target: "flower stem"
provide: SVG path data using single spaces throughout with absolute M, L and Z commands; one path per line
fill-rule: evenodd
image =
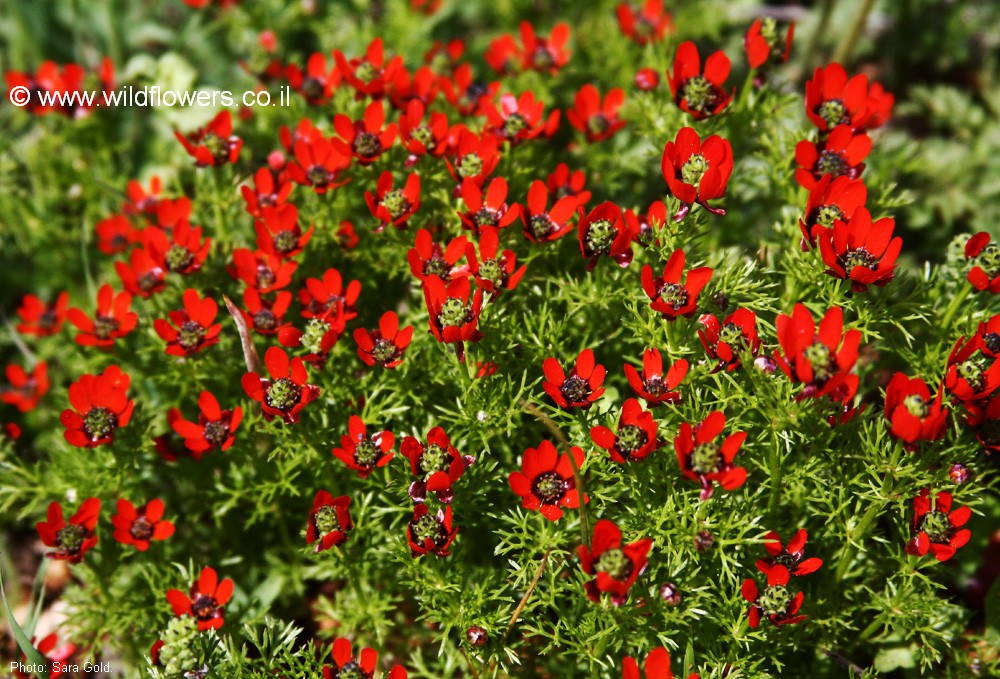
M 807 70 L 815 61 L 815 56 L 822 38 L 826 33 L 829 22 L 836 0 L 823 0 L 820 17 L 816 28 L 810 37 L 810 41 L 806 49 L 803 62 Z
M 963 284 L 961 290 L 953 297 L 942 318 L 940 327 L 943 332 L 947 332 L 950 328 L 955 315 L 960 308 L 972 289 L 971 285 Z
M 839 44 L 834 54 L 833 62 L 843 63 L 848 58 L 854 47 L 867 21 L 869 15 L 875 4 L 875 0 L 864 0 L 860 10 L 855 17 L 854 21 L 849 32 L 842 40 Z
M 526 606 L 543 573 L 547 563 L 552 547 L 550 546 L 546 550 L 526 591 L 516 607 L 501 639 L 501 644 L 504 644 L 512 631 L 516 622 Z

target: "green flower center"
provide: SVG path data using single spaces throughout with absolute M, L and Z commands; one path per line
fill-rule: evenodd
M 519 133 L 529 128 L 527 121 L 521 113 L 514 112 L 505 120 L 502 129 L 504 135 L 508 138 L 516 137 Z
M 841 257 L 842 265 L 848 273 L 856 266 L 860 266 L 875 270 L 878 262 L 877 258 L 867 251 L 867 249 L 862 247 L 849 250 Z
M 849 123 L 850 119 L 847 115 L 847 109 L 841 100 L 836 99 L 823 102 L 818 108 L 816 112 L 827 124 L 829 130 L 839 125 Z
M 303 333 L 300 340 L 302 344 L 310 353 L 317 354 L 322 353 L 322 342 L 323 338 L 330 328 L 329 323 L 317 318 L 313 318 L 307 322 Z
M 928 538 L 933 542 L 938 543 L 948 543 L 951 538 L 953 531 L 953 527 L 947 514 L 936 510 L 932 510 L 925 515 L 921 521 L 919 529 L 927 534 Z
M 424 275 L 436 275 L 446 282 L 450 280 L 450 264 L 442 257 L 438 255 L 434 255 L 424 263 Z
M 110 339 L 115 331 L 120 327 L 120 322 L 116 319 L 112 317 L 98 315 L 95 320 L 93 334 L 100 339 L 105 340 Z
M 928 415 L 929 407 L 925 400 L 918 394 L 912 394 L 904 398 L 903 405 L 912 416 L 922 419 Z
M 281 411 L 286 412 L 290 410 L 299 402 L 301 394 L 301 388 L 287 378 L 280 378 L 270 385 L 267 390 L 265 396 L 265 400 L 269 406 Z
M 452 460 L 452 456 L 448 448 L 443 447 L 436 444 L 430 443 L 425 448 L 421 456 L 419 465 L 424 474 L 429 476 L 436 472 L 440 471 L 445 472 L 449 470 Z
M 706 442 L 695 446 L 691 453 L 690 458 L 691 470 L 697 474 L 703 475 L 718 472 L 723 463 L 723 460 L 720 448 L 715 442 Z
M 579 403 L 585 401 L 592 391 L 588 382 L 578 375 L 574 374 L 566 378 L 560 390 L 565 399 L 571 403 Z
M 610 126 L 610 122 L 606 116 L 602 113 L 597 113 L 589 118 L 587 122 L 587 130 L 593 135 L 600 135 L 606 132 Z
M 273 312 L 269 309 L 262 309 L 255 313 L 253 317 L 254 326 L 260 330 L 267 331 L 273 330 L 277 325 L 277 318 Z
M 803 351 L 804 356 L 811 366 L 813 371 L 813 381 L 817 383 L 826 381 L 834 373 L 833 358 L 830 348 L 820 342 L 815 342 Z
M 179 245 L 172 245 L 165 256 L 167 267 L 170 271 L 177 272 L 187 269 L 194 262 L 194 255 L 191 251 L 184 247 Z
M 744 337 L 742 327 L 730 322 L 723 324 L 719 332 L 718 341 L 726 344 L 732 347 L 741 347 L 744 343 Z
M 436 147 L 436 142 L 433 132 L 429 126 L 425 125 L 420 125 L 412 130 L 411 136 L 417 141 L 424 146 L 427 151 L 433 151 Z
M 685 287 L 678 283 L 665 283 L 659 290 L 659 299 L 667 304 L 675 310 L 679 310 L 689 303 L 689 294 Z
M 74 524 L 69 524 L 57 532 L 56 541 L 60 548 L 65 551 L 71 553 L 75 553 L 79 551 L 88 533 L 87 529 L 82 526 Z
M 397 189 L 386 193 L 382 199 L 381 204 L 389 214 L 393 220 L 400 218 L 410 209 L 410 204 L 402 190 Z
M 613 222 L 606 219 L 599 219 L 589 224 L 585 238 L 585 243 L 589 251 L 594 254 L 606 254 L 610 252 L 610 248 L 618 233 Z
M 229 428 L 227 424 L 220 420 L 215 421 L 211 421 L 205 424 L 203 436 L 208 442 L 214 446 L 219 445 L 225 441 L 229 434 Z
M 681 179 L 683 183 L 693 186 L 698 186 L 701 179 L 709 168 L 709 161 L 701 154 L 695 153 L 681 166 Z
M 986 273 L 990 279 L 1000 276 L 1000 248 L 996 244 L 991 242 L 985 246 L 976 258 L 977 263 Z
M 541 500 L 543 504 L 555 504 L 561 500 L 565 495 L 569 488 L 568 482 L 562 477 L 554 472 L 547 472 L 540 475 L 535 479 L 532 489 L 533 494 Z
M 199 346 L 203 340 L 206 333 L 206 329 L 198 323 L 190 320 L 184 323 L 179 330 L 178 339 L 178 344 L 183 348 L 189 351 Z
M 464 179 L 480 174 L 483 169 L 483 161 L 476 153 L 469 153 L 460 159 L 456 165 L 456 171 L 458 175 Z
M 555 62 L 553 54 L 545 46 L 538 46 L 535 50 L 532 56 L 533 63 L 540 68 L 550 68 Z
M 496 287 L 501 286 L 505 276 L 505 272 L 500 260 L 494 259 L 490 259 L 480 262 L 479 272 L 480 277 L 491 282 Z
M 833 226 L 834 221 L 844 219 L 844 214 L 840 207 L 836 205 L 831 204 L 822 206 L 817 210 L 816 223 L 824 227 L 828 228 Z
M 757 600 L 756 604 L 763 612 L 766 616 L 776 616 L 787 612 L 789 606 L 794 598 L 792 593 L 787 587 L 780 585 L 776 585 L 767 587 Z
M 421 545 L 427 540 L 430 539 L 436 544 L 443 542 L 447 535 L 443 525 L 438 520 L 436 517 L 428 513 L 420 517 L 416 522 L 412 524 L 412 530 L 414 535 L 418 540 Z
M 472 220 L 478 227 L 487 226 L 497 226 L 499 221 L 500 216 L 499 212 L 490 208 L 484 206 L 472 215 Z
M 618 430 L 614 447 L 617 452 L 627 459 L 631 457 L 647 444 L 649 438 L 647 433 L 642 427 L 635 425 L 622 425 Z
M 104 438 L 110 435 L 118 426 L 116 415 L 104 407 L 96 407 L 90 409 L 84 417 L 84 428 L 90 437 L 95 440 Z
M 398 350 L 395 344 L 388 340 L 381 338 L 375 341 L 372 351 L 372 355 L 378 363 L 385 363 L 391 361 L 398 355 Z
M 281 230 L 274 238 L 274 245 L 276 250 L 281 254 L 286 255 L 294 250 L 298 244 L 298 235 L 295 231 L 289 230 Z
M 442 327 L 455 327 L 463 325 L 468 320 L 469 314 L 465 304 L 461 299 L 455 298 L 449 298 L 443 303 L 438 319 Z
M 323 535 L 340 530 L 340 526 L 335 507 L 328 505 L 324 505 L 317 510 L 314 521 L 317 531 Z
M 371 158 L 377 156 L 382 150 L 382 145 L 379 137 L 373 133 L 367 132 L 362 132 L 356 135 L 353 145 L 353 148 L 356 154 L 363 158 Z
M 153 534 L 153 524 L 144 516 L 139 516 L 132 524 L 129 530 L 130 535 L 135 539 L 149 541 Z
M 203 138 L 202 143 L 209 151 L 214 158 L 221 161 L 225 161 L 228 157 L 228 141 L 212 132 L 208 132 Z
M 323 187 L 330 183 L 331 179 L 331 174 L 324 166 L 318 165 L 312 165 L 307 171 L 306 175 L 309 182 L 312 186 L 319 187 Z
M 977 392 L 983 388 L 984 382 L 984 367 L 981 361 L 977 359 L 969 359 L 957 365 L 957 374 L 964 379 L 973 390 Z
M 816 167 L 820 175 L 830 174 L 834 177 L 838 177 L 846 174 L 849 166 L 845 155 L 841 152 L 829 150 L 823 150 L 819 158 L 816 163 Z
M 378 68 L 366 60 L 358 65 L 355 71 L 355 77 L 363 83 L 368 84 L 378 76 L 380 72 Z
M 366 467 L 374 465 L 381 455 L 381 451 L 375 446 L 371 440 L 367 439 L 363 439 L 355 446 L 354 457 L 356 462 L 359 466 Z
M 634 567 L 633 563 L 624 553 L 621 549 L 610 549 L 602 553 L 595 563 L 595 570 L 599 572 L 604 572 L 616 580 L 626 580 L 632 572 Z
M 690 109 L 704 114 L 711 113 L 717 105 L 719 98 L 717 88 L 702 75 L 697 75 L 687 80 L 682 87 L 682 97 L 687 100 L 687 104 Z
M 530 221 L 529 226 L 531 233 L 536 239 L 543 239 L 547 237 L 556 230 L 556 226 L 547 213 L 533 216 Z
M 335 675 L 335 679 L 368 679 L 369 675 L 363 671 L 358 663 L 354 661 L 350 661 L 341 668 Z

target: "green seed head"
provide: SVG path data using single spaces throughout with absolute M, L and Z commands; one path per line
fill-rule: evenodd
M 918 418 L 924 418 L 928 415 L 929 407 L 926 401 L 919 394 L 912 394 L 904 398 L 903 405 L 910 414 Z
M 424 263 L 424 275 L 436 275 L 446 282 L 450 280 L 450 271 L 451 267 L 445 259 L 439 255 L 434 255 Z
M 598 113 L 597 115 L 591 116 L 587 122 L 587 128 L 589 133 L 594 136 L 598 136 L 606 132 L 610 126 L 610 122 L 603 113 Z
M 936 510 L 932 510 L 924 516 L 920 524 L 919 529 L 927 534 L 928 538 L 933 542 L 938 543 L 947 543 L 951 538 L 953 531 L 953 527 L 947 514 Z
M 695 153 L 681 166 L 681 178 L 683 183 L 694 186 L 698 186 L 701 179 L 709 168 L 709 161 L 701 154 Z
M 667 283 L 660 287 L 659 294 L 660 300 L 664 302 L 675 310 L 679 310 L 688 304 L 690 298 L 688 292 L 683 285 L 676 283 Z
M 542 240 L 548 237 L 555 229 L 555 225 L 547 213 L 536 215 L 531 218 L 529 225 L 529 229 L 532 235 L 537 239 Z
M 381 204 L 386 210 L 394 221 L 404 215 L 410 208 L 410 204 L 402 190 L 397 189 L 389 192 L 382 199 Z
M 819 106 L 817 113 L 827 124 L 828 130 L 842 124 L 846 124 L 850 122 L 846 108 L 841 100 L 828 100 Z
M 214 158 L 221 161 L 225 161 L 228 156 L 228 144 L 226 140 L 214 133 L 211 132 L 206 134 L 202 140 L 202 144 L 206 147 Z
M 78 552 L 87 536 L 88 532 L 86 528 L 82 526 L 74 524 L 69 524 L 57 532 L 56 541 L 59 547 L 63 550 L 70 553 L 74 553 Z
M 533 494 L 541 500 L 543 504 L 555 504 L 564 497 L 570 486 L 565 479 L 554 472 L 548 472 L 538 476 L 535 481 L 532 488 Z
M 690 460 L 691 470 L 697 474 L 708 474 L 718 472 L 723 463 L 723 460 L 719 446 L 713 442 L 707 442 L 695 446 L 690 456 Z
M 375 341 L 372 351 L 373 358 L 378 362 L 383 364 L 395 359 L 399 353 L 395 344 L 388 340 L 381 338 Z
M 102 439 L 112 434 L 118 426 L 117 418 L 112 412 L 105 408 L 100 407 L 90 409 L 84 417 L 84 429 L 92 439 Z
M 740 347 L 744 344 L 744 335 L 741 327 L 731 322 L 725 324 L 720 328 L 719 335 L 719 341 L 735 348 Z
M 368 84 L 374 80 L 380 73 L 379 69 L 369 62 L 367 61 L 362 61 L 355 70 L 355 77 L 363 83 Z
M 446 532 L 443 526 L 436 517 L 429 513 L 420 517 L 415 523 L 411 524 L 413 533 L 421 545 L 427 540 L 430 539 L 436 544 L 441 543 L 446 536 Z
M 719 97 L 715 86 L 702 75 L 697 75 L 687 80 L 682 87 L 682 97 L 687 100 L 688 107 L 692 110 L 705 114 L 711 113 L 717 105 Z
M 983 388 L 985 379 L 983 363 L 978 359 L 969 359 L 957 365 L 957 374 L 965 380 L 973 390 L 978 392 Z
M 614 449 L 626 459 L 631 457 L 647 444 L 649 439 L 648 434 L 640 426 L 634 425 L 623 425 L 618 430 Z
M 502 129 L 504 135 L 508 138 L 514 138 L 521 132 L 529 128 L 529 126 L 527 121 L 521 113 L 514 112 L 505 120 Z
M 166 254 L 166 263 L 169 270 L 175 272 L 182 271 L 188 268 L 194 262 L 194 254 L 190 252 L 187 248 L 177 245 L 172 245 Z
M 287 378 L 282 378 L 277 380 L 269 386 L 265 395 L 265 399 L 268 405 L 278 410 L 285 412 L 290 411 L 299 401 L 301 393 L 301 388 Z
M 322 353 L 322 342 L 323 338 L 330 328 L 330 324 L 318 318 L 312 318 L 306 324 L 305 329 L 300 340 L 303 346 L 311 353 L 318 354 Z
M 463 325 L 469 318 L 469 313 L 463 301 L 457 298 L 448 298 L 444 303 L 439 314 L 438 319 L 442 327 L 455 327 Z
M 419 465 L 422 471 L 428 476 L 439 471 L 447 472 L 452 462 L 452 456 L 448 448 L 431 443 L 426 446 L 421 456 Z
M 193 649 L 199 637 L 196 619 L 188 616 L 171 618 L 162 637 L 164 643 L 159 652 L 159 660 L 164 665 L 165 675 L 172 677 L 181 677 L 186 672 L 195 668 L 198 662 L 198 658 Z
M 826 381 L 834 373 L 833 358 L 830 348 L 820 342 L 815 342 L 804 350 L 803 355 L 810 364 L 813 371 L 813 381 L 818 383 Z
M 316 513 L 314 520 L 315 526 L 318 532 L 322 535 L 326 535 L 330 533 L 341 529 L 337 515 L 336 508 L 330 505 L 326 505 L 319 508 Z
M 839 220 L 843 220 L 845 215 L 838 205 L 822 205 L 818 210 L 816 218 L 816 223 L 824 227 L 828 228 L 833 226 L 834 221 Z
M 475 176 L 481 173 L 483 169 L 483 161 L 476 153 L 469 153 L 460 159 L 456 165 L 456 172 L 463 179 Z
M 499 212 L 484 206 L 472 215 L 472 220 L 478 227 L 489 226 L 497 226 L 500 218 Z
M 593 254 L 608 254 L 613 243 L 618 233 L 613 222 L 606 219 L 599 219 L 589 224 L 585 238 L 585 244 L 588 250 Z
M 432 151 L 436 148 L 436 144 L 433 132 L 429 126 L 425 125 L 420 125 L 412 130 L 411 136 L 417 141 L 424 146 L 427 151 Z
M 622 581 L 627 579 L 633 570 L 633 564 L 624 553 L 621 549 L 609 549 L 600 555 L 595 564 L 595 570 L 599 572 L 605 572 L 613 578 Z
M 994 242 L 989 242 L 976 258 L 976 264 L 982 268 L 990 279 L 1000 276 L 1000 248 Z
M 283 230 L 274 236 L 273 240 L 275 248 L 279 253 L 286 255 L 294 250 L 298 244 L 298 236 L 293 230 Z
M 370 439 L 365 438 L 358 442 L 355 449 L 354 456 L 356 463 L 360 466 L 366 467 L 374 465 L 381 455 L 381 451 L 376 447 Z
M 493 259 L 481 261 L 478 274 L 480 277 L 493 283 L 494 287 L 501 287 L 505 277 L 505 272 L 500 260 Z
M 779 585 L 767 587 L 757 600 L 756 605 L 761 608 L 764 614 L 768 616 L 780 615 L 787 612 L 789 606 L 794 598 L 792 592 L 787 587 Z

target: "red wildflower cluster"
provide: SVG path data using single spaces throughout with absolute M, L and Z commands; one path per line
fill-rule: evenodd
M 900 371 L 893 375 L 886 389 L 885 400 L 885 415 L 890 425 L 892 435 L 904 442 L 908 449 L 915 450 L 920 442 L 938 440 L 944 435 L 948 413 L 942 405 L 944 390 L 940 385 L 936 397 L 932 397 L 926 383 L 918 377 L 910 378 Z
M 604 366 L 596 363 L 593 351 L 589 348 L 581 351 L 577 358 L 574 366 L 568 376 L 556 358 L 550 357 L 543 362 L 543 371 L 545 379 L 542 385 L 544 390 L 560 408 L 566 409 L 575 408 L 588 408 L 604 394 L 603 382 L 606 372 Z
M 672 321 L 679 317 L 691 317 L 697 309 L 697 298 L 701 291 L 711 278 L 713 272 L 710 267 L 700 267 L 690 270 L 684 275 L 685 254 L 683 250 L 675 250 L 664 266 L 662 276 L 654 276 L 652 267 L 648 265 L 644 266 L 641 273 L 642 287 L 651 301 L 650 307 L 666 319 Z
M 806 385 L 798 398 L 819 397 L 827 396 L 836 402 L 847 404 L 857 392 L 858 377 L 850 372 L 858 358 L 858 349 L 861 339 L 861 332 L 856 329 L 843 331 L 843 310 L 837 306 L 828 310 L 817 327 L 812 315 L 804 304 L 796 304 L 791 316 L 780 314 L 775 322 L 780 349 L 774 352 L 774 358 L 781 369 L 789 378 Z
M 484 56 L 488 64 L 500 74 L 529 70 L 546 71 L 551 74 L 555 74 L 568 63 L 571 52 L 566 46 L 570 36 L 569 24 L 561 23 L 556 25 L 548 36 L 539 35 L 530 23 L 525 21 L 520 24 L 520 45 L 511 34 L 505 34 L 494 40 L 490 45 Z
M 395 441 L 395 437 L 391 431 L 384 431 L 368 436 L 365 424 L 360 417 L 353 415 L 348 420 L 348 435 L 341 437 L 341 447 L 333 449 L 332 453 L 352 470 L 357 472 L 359 477 L 363 479 L 368 477 L 374 469 L 385 466 L 394 456 L 393 448 Z
M 666 34 L 673 31 L 672 15 L 664 11 L 663 0 L 645 0 L 641 5 L 628 2 L 621 2 L 616 8 L 616 14 L 621 31 L 627 37 L 638 44 L 643 45 L 662 40 Z
M 401 454 L 409 460 L 411 472 L 417 478 L 409 487 L 409 495 L 414 502 L 419 504 L 426 501 L 428 493 L 434 493 L 439 501 L 446 504 L 450 503 L 454 495 L 452 486 L 464 473 L 467 467 L 473 463 L 473 457 L 463 456 L 451 443 L 450 438 L 439 425 L 429 430 L 426 439 L 426 444 L 412 436 L 403 437 L 400 447 Z
M 200 411 L 197 422 L 184 420 L 179 410 L 173 409 L 169 418 L 172 429 L 184 439 L 184 445 L 197 462 L 203 454 L 216 450 L 226 451 L 235 443 L 235 432 L 242 420 L 242 408 L 237 406 L 230 410 L 223 410 L 214 395 L 207 390 L 201 392 L 198 402 Z
M 687 373 L 689 368 L 688 362 L 683 359 L 676 361 L 666 373 L 664 373 L 662 356 L 657 348 L 651 348 L 644 351 L 643 360 L 643 365 L 641 373 L 633 366 L 625 363 L 624 370 L 629 384 L 637 396 L 642 397 L 650 408 L 660 404 L 680 402 L 681 398 L 680 394 L 675 390 Z
M 347 533 L 353 529 L 353 522 L 349 512 L 350 498 L 346 496 L 333 497 L 328 491 L 320 490 L 315 496 L 306 531 L 306 541 L 309 546 L 315 544 L 314 554 L 342 544 L 347 540 Z
M 61 291 L 51 304 L 32 294 L 26 294 L 23 298 L 17 312 L 21 322 L 16 325 L 17 331 L 22 334 L 43 337 L 56 334 L 61 331 L 67 315 L 69 296 L 67 292 Z
M 0 402 L 15 406 L 22 414 L 34 409 L 42 398 L 48 391 L 50 386 L 47 365 L 43 360 L 35 364 L 30 373 L 20 366 L 15 364 L 7 365 L 5 372 L 8 385 L 0 385 Z
M 698 319 L 703 327 L 698 334 L 704 348 L 710 359 L 716 362 L 712 370 L 716 372 L 725 368 L 729 373 L 740 367 L 743 353 L 755 358 L 760 351 L 761 341 L 758 335 L 756 314 L 749 309 L 739 308 L 720 322 L 714 315 L 708 314 L 703 315 Z
M 213 166 L 236 162 L 241 151 L 243 142 L 238 136 L 233 135 L 232 117 L 229 111 L 222 111 L 213 118 L 206 126 L 186 135 L 175 130 L 175 136 L 190 156 L 194 157 L 197 167 Z
M 589 433 L 595 445 L 608 451 L 611 459 L 620 464 L 641 460 L 659 447 L 657 424 L 649 412 L 643 410 L 637 399 L 631 398 L 624 402 L 616 434 L 604 426 L 594 426 Z

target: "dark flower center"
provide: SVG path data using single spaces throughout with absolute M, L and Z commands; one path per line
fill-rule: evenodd
M 843 220 L 845 216 L 840 207 L 834 204 L 821 205 L 817 210 L 815 222 L 819 225 L 830 228 L 836 220 Z
M 695 152 L 681 167 L 681 179 L 683 183 L 694 186 L 698 186 L 701 179 L 709 168 L 709 161 L 701 154 Z
M 434 516 L 428 513 L 423 515 L 415 522 L 411 523 L 413 533 L 421 546 L 427 539 L 431 540 L 436 545 L 442 544 L 447 538 L 447 532 L 441 522 Z
M 685 287 L 678 283 L 666 283 L 661 286 L 658 293 L 661 301 L 663 301 L 675 310 L 679 310 L 689 303 L 689 294 Z
M 813 375 L 813 382 L 818 383 L 824 382 L 831 377 L 835 369 L 833 357 L 831 349 L 821 342 L 815 342 L 803 351 L 803 355 L 812 367 Z
M 585 244 L 588 250 L 593 254 L 608 254 L 615 239 L 618 233 L 614 223 L 610 220 L 604 219 L 599 219 L 589 223 L 585 239 Z
M 993 353 L 1000 353 L 1000 333 L 994 332 L 989 332 L 982 335 L 983 344 L 986 349 Z
M 850 122 L 846 108 L 842 101 L 838 99 L 834 99 L 823 102 L 818 108 L 816 112 L 827 124 L 827 128 L 831 129 L 841 124 L 846 124 Z
M 533 216 L 530 220 L 529 225 L 530 233 L 537 239 L 542 239 L 546 238 L 558 228 L 546 212 L 542 214 Z
M 222 444 L 229 435 L 229 425 L 225 422 L 221 420 L 207 422 L 204 426 L 203 436 L 208 442 L 214 446 Z
M 273 240 L 275 248 L 281 254 L 286 255 L 293 251 L 298 246 L 298 234 L 292 230 L 283 230 L 274 236 Z
M 264 331 L 271 331 L 277 326 L 278 320 L 274 313 L 269 309 L 264 308 L 255 313 L 253 317 L 254 326 L 258 329 Z
M 452 455 L 449 449 L 433 443 L 429 443 L 425 448 L 421 456 L 419 466 L 422 472 L 428 476 L 438 471 L 447 472 L 452 462 Z
M 160 283 L 158 276 L 151 272 L 146 272 L 137 277 L 137 285 L 142 292 L 149 293 L 153 291 Z
M 362 132 L 356 135 L 353 145 L 353 148 L 356 154 L 363 158 L 372 158 L 378 155 L 382 150 L 382 145 L 378 136 L 369 132 Z
M 620 581 L 626 580 L 632 572 L 634 568 L 632 561 L 627 557 L 621 549 L 614 548 L 603 552 L 597 560 L 594 566 L 596 571 L 606 573 L 613 578 Z
M 919 526 L 919 530 L 926 533 L 928 537 L 932 542 L 939 543 L 947 543 L 950 541 L 954 528 L 948 515 L 943 512 L 936 510 L 932 510 L 923 517 Z
M 635 425 L 621 425 L 618 430 L 614 449 L 627 459 L 631 457 L 647 444 L 649 438 L 647 433 L 642 427 Z
M 703 475 L 718 472 L 723 463 L 723 458 L 718 444 L 711 442 L 706 442 L 695 446 L 690 455 L 690 462 L 691 470 L 697 474 Z
M 89 410 L 84 417 L 84 429 L 92 440 L 97 440 L 102 439 L 110 435 L 117 427 L 117 416 L 105 407 L 94 407 Z
M 179 330 L 178 339 L 178 344 L 186 350 L 192 350 L 199 346 L 203 340 L 206 333 L 206 328 L 196 322 L 188 320 L 184 323 Z
M 992 279 L 1000 275 L 1000 248 L 996 244 L 991 242 L 985 246 L 976 258 L 977 263 L 986 273 L 988 277 Z
M 314 77 L 308 77 L 303 80 L 301 87 L 301 92 L 307 99 L 312 100 L 318 99 L 323 95 L 325 87 L 323 82 Z
M 337 515 L 336 508 L 330 505 L 324 505 L 317 510 L 314 520 L 315 527 L 321 535 L 325 535 L 335 531 L 339 531 L 341 529 Z
M 566 378 L 560 389 L 562 394 L 570 404 L 584 402 L 592 392 L 589 383 L 578 375 L 574 374 Z
M 488 259 L 480 263 L 478 275 L 482 278 L 491 282 L 496 287 L 500 287 L 504 281 L 505 275 L 505 271 L 501 260 L 495 259 Z
M 93 333 L 97 338 L 104 340 L 110 339 L 120 326 L 120 322 L 116 318 L 98 315 L 95 320 Z
M 918 394 L 911 394 L 904 398 L 903 405 L 912 416 L 922 419 L 928 416 L 929 411 L 929 407 L 926 401 Z
M 354 459 L 359 466 L 366 467 L 371 467 L 381 456 L 381 451 L 375 446 L 371 440 L 366 438 L 357 443 L 354 452 Z
M 213 132 L 207 132 L 202 139 L 202 145 L 204 145 L 215 159 L 221 162 L 227 161 L 229 146 L 228 141 Z
M 463 179 L 478 175 L 483 169 L 483 160 L 475 153 L 469 153 L 462 157 L 456 164 L 456 173 Z
M 173 245 L 167 252 L 165 257 L 168 270 L 175 272 L 180 272 L 190 267 L 194 260 L 194 254 L 185 247 L 178 245 Z
M 514 138 L 521 132 L 529 128 L 528 122 L 523 115 L 517 112 L 512 112 L 504 122 L 502 127 L 502 131 L 505 137 L 510 138 Z
M 610 122 L 606 116 L 602 113 L 597 113 L 589 118 L 587 122 L 587 130 L 593 135 L 597 136 L 606 133 L 610 126 Z
M 280 378 L 270 385 L 267 389 L 265 396 L 265 400 L 269 406 L 281 411 L 286 412 L 290 410 L 299 402 L 301 394 L 301 388 L 288 378 Z
M 55 311 L 51 309 L 47 309 L 41 316 L 39 319 L 39 323 L 40 327 L 47 330 L 52 328 L 55 326 L 58 319 Z
M 153 536 L 153 524 L 144 516 L 139 516 L 132 524 L 129 531 L 130 535 L 136 540 L 147 541 Z
M 484 206 L 472 215 L 472 220 L 478 227 L 487 226 L 497 226 L 500 218 L 500 212 Z
M 402 190 L 397 189 L 388 192 L 382 197 L 381 204 L 393 220 L 400 218 L 410 209 L 410 204 Z
M 79 551 L 89 531 L 85 527 L 74 524 L 69 524 L 57 532 L 56 539 L 58 546 L 63 550 L 70 553 L 75 553 Z
M 335 679 L 369 679 L 370 675 L 362 670 L 359 664 L 356 661 L 352 660 L 338 670 L 334 675 Z
M 312 186 L 317 187 L 324 187 L 330 183 L 332 179 L 331 173 L 323 165 L 313 165 L 307 170 L 306 175 L 307 179 Z
M 564 497 L 569 488 L 568 481 L 555 472 L 547 472 L 537 476 L 533 484 L 532 493 L 539 498 L 543 504 L 556 504 Z
M 546 45 L 538 45 L 532 55 L 532 61 L 536 68 L 549 68 L 553 66 L 555 62 L 555 57 Z
M 441 278 L 444 282 L 448 282 L 451 278 L 450 273 L 451 266 L 444 258 L 436 254 L 424 262 L 424 275 L 436 275 Z
M 713 112 L 720 100 L 719 89 L 702 75 L 697 75 L 687 80 L 683 85 L 681 91 L 682 98 L 687 100 L 687 104 L 689 109 L 705 114 Z
M 756 604 L 763 612 L 766 616 L 776 616 L 786 613 L 789 606 L 794 598 L 792 593 L 787 587 L 780 585 L 768 586 L 759 597 Z
M 854 267 L 859 266 L 868 268 L 874 271 L 877 267 L 878 259 L 862 247 L 848 250 L 845 254 L 841 256 L 841 261 L 844 268 L 849 274 Z
M 211 619 L 218 616 L 220 607 L 215 597 L 202 594 L 199 594 L 197 598 L 192 602 L 192 612 L 197 619 L 202 621 Z
M 644 379 L 643 384 L 644 390 L 651 396 L 658 397 L 669 391 L 669 387 L 661 375 L 656 375 Z
M 469 320 L 469 310 L 467 309 L 464 301 L 458 298 L 453 298 L 449 297 L 443 304 L 438 316 L 438 321 L 442 327 L 454 327 L 461 326 Z
M 363 83 L 368 84 L 374 80 L 379 75 L 380 71 L 376 66 L 366 60 L 358 65 L 355 71 L 355 77 Z
M 384 364 L 396 358 L 398 354 L 398 350 L 395 344 L 389 340 L 381 338 L 375 341 L 372 351 L 372 355 L 377 362 Z
M 256 282 L 258 288 L 267 288 L 274 284 L 276 277 L 274 271 L 269 267 L 262 264 L 258 264 L 256 272 Z
M 820 176 L 828 174 L 834 177 L 842 176 L 848 173 L 849 166 L 845 155 L 843 152 L 828 150 L 823 150 L 816 162 L 816 168 Z

